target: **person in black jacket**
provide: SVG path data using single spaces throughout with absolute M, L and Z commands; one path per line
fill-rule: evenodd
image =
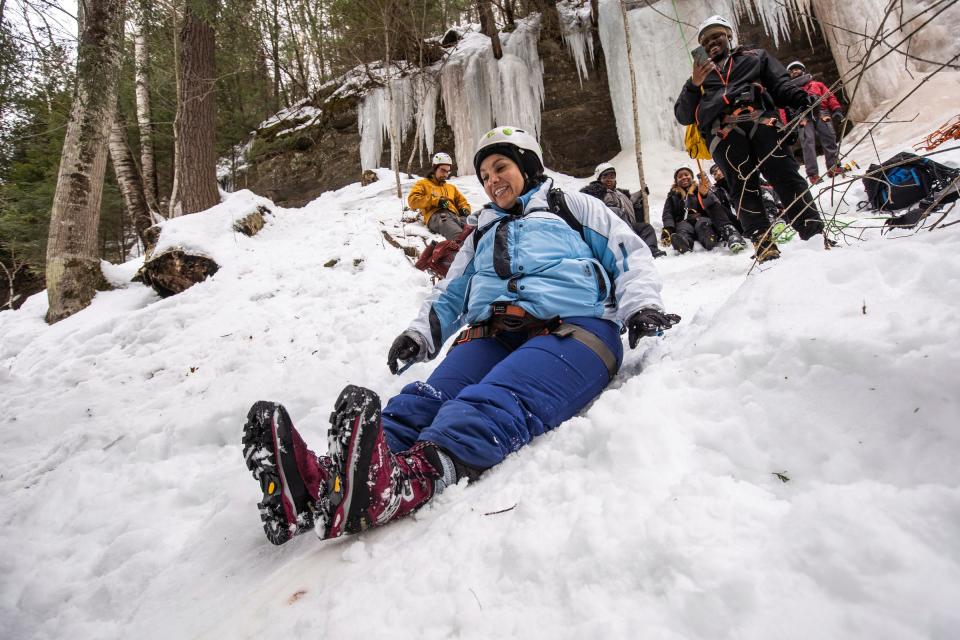
M 744 247 L 743 240 L 731 222 L 728 208 L 723 205 L 718 194 L 710 187 L 708 179 L 703 174 L 699 183 L 694 182 L 692 171 L 684 166 L 675 171 L 673 184 L 664 205 L 662 217 L 663 225 L 661 240 L 665 246 L 671 245 L 681 254 L 692 250 L 695 240 L 699 242 L 705 250 L 710 251 L 723 239 L 732 253 L 739 253 Z
M 581 192 L 603 201 L 614 213 L 628 224 L 633 230 L 648 246 L 654 258 L 666 255 L 657 245 L 656 232 L 652 225 L 644 221 L 643 210 L 643 195 L 640 191 L 632 195 L 625 189 L 617 188 L 617 179 L 615 167 L 608 163 L 603 163 L 596 168 L 596 179 L 583 188 Z
M 791 82 L 786 69 L 765 50 L 750 46 L 741 46 L 731 50 L 732 27 L 722 16 L 711 16 L 700 25 L 697 38 L 709 56 L 700 64 L 694 63 L 692 75 L 686 82 L 675 104 L 675 117 L 683 125 L 696 124 L 712 155 L 730 183 L 729 197 L 746 233 L 753 241 L 760 262 L 779 257 L 779 250 L 767 232 L 769 224 L 764 212 L 760 191 L 760 172 L 772 183 L 782 201 L 787 203 L 787 216 L 804 240 L 823 232 L 823 222 L 792 155 L 780 145 L 780 125 L 776 107 L 781 106 L 805 110 L 819 100 Z

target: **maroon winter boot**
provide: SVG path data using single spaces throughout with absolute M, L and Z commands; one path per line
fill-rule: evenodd
M 397 454 L 390 452 L 382 430 L 379 398 L 370 390 L 350 385 L 345 388 L 336 403 L 329 432 L 329 450 L 332 463 L 329 500 L 330 506 L 330 520 L 323 538 L 332 538 L 348 533 L 357 533 L 413 512 L 450 484 L 456 484 L 457 471 L 453 460 L 431 443 L 421 441 L 407 451 Z
M 258 504 L 265 534 L 274 545 L 282 544 L 294 536 L 313 528 L 317 520 L 327 523 L 321 503 L 325 502 L 331 462 L 328 457 L 317 457 L 304 443 L 283 406 L 272 402 L 259 401 L 249 410 L 242 440 L 244 457 L 248 468 L 261 485 L 263 500 Z

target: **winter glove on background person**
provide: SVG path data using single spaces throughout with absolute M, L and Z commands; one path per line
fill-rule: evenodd
M 443 198 L 441 197 L 438 202 L 438 209 L 453 211 L 454 210 L 450 202 L 447 198 Z
M 681 316 L 674 314 L 666 314 L 656 309 L 646 308 L 632 315 L 627 322 L 629 347 L 632 349 L 636 347 L 641 337 L 654 336 L 666 329 L 670 328 L 681 320 Z
M 391 373 L 396 374 L 399 368 L 398 361 L 404 362 L 417 359 L 421 352 L 421 345 L 407 333 L 403 333 L 394 340 L 389 350 L 387 363 Z
M 460 216 L 464 218 L 468 217 L 470 215 L 470 211 L 466 208 L 461 208 L 459 211 Z

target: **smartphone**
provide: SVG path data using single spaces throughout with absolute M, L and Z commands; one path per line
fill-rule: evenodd
M 701 66 L 707 62 L 708 56 L 706 51 L 703 46 L 699 46 L 690 52 L 694 61 L 697 66 Z

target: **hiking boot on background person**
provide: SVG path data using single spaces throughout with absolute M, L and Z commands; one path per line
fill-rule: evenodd
M 752 241 L 755 251 L 754 257 L 758 263 L 763 263 L 772 260 L 778 259 L 780 255 L 779 249 L 768 233 L 761 239 L 753 239 Z
M 735 227 L 732 225 L 726 225 L 722 231 L 725 243 L 729 250 L 734 254 L 738 254 L 745 248 L 745 244 L 744 240 Z
M 330 489 L 330 522 L 320 537 L 331 538 L 360 532 L 412 513 L 449 485 L 457 483 L 458 475 L 471 476 L 464 467 L 458 465 L 438 447 L 426 441 L 420 441 L 406 451 L 396 454 L 390 451 L 382 428 L 380 402 L 377 394 L 365 388 L 349 385 L 341 392 L 330 419 L 331 424 L 328 437 L 332 465 Z
M 296 430 L 287 412 L 282 405 L 273 402 L 259 401 L 252 406 L 248 413 L 242 440 L 244 458 L 247 466 L 261 486 L 264 498 L 258 505 L 265 534 L 272 543 L 278 545 L 303 532 L 311 529 L 326 517 L 321 503 L 325 502 L 331 461 L 326 457 L 319 457 L 308 448 Z

